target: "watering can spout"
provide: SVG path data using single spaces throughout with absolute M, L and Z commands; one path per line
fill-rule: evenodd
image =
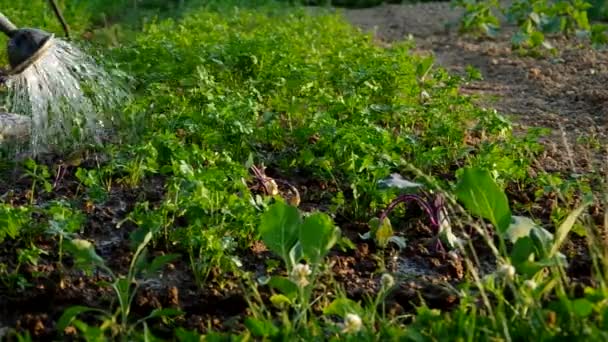
M 40 58 L 52 43 L 52 35 L 42 30 L 31 28 L 17 28 L 10 20 L 0 13 L 0 30 L 7 35 L 10 39 L 7 47 L 8 59 L 12 69 L 11 74 L 20 73 L 35 61 Z
M 1 31 L 9 37 L 13 37 L 17 30 L 17 27 L 7 18 L 2 14 L 0 12 L 0 31 Z

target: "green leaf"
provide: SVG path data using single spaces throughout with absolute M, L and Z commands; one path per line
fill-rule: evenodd
M 202 336 L 198 333 L 194 331 L 190 331 L 183 328 L 177 328 L 175 332 L 176 337 L 179 342 L 201 342 L 204 340 Z
M 156 309 L 151 312 L 147 317 L 147 319 L 149 319 L 161 317 L 170 317 L 179 316 L 185 313 L 181 310 L 169 308 L 162 308 L 160 309 Z
M 298 241 L 292 248 L 289 253 L 288 259 L 290 263 L 290 264 L 288 262 L 288 265 L 293 265 L 297 264 L 298 262 L 302 260 L 303 256 L 303 252 L 302 247 L 300 242 Z
M 535 250 L 533 240 L 529 237 L 522 237 L 516 241 L 511 252 L 511 262 L 517 270 L 519 265 L 520 265 L 529 260 L 531 255 L 533 254 Z
M 559 16 L 555 16 L 553 17 L 549 17 L 548 19 L 544 20 L 542 24 L 542 28 L 543 32 L 551 34 L 557 33 L 561 30 L 562 24 L 562 22 Z
M 586 237 L 587 235 L 587 230 L 584 225 L 576 223 L 577 224 L 574 224 L 571 230 L 573 233 L 580 237 Z
M 30 215 L 29 210 L 25 207 L 21 207 L 13 208 L 11 205 L 7 204 L 0 203 L 0 243 L 4 241 L 5 237 L 7 236 L 12 239 L 15 239 L 20 233 L 23 229 L 27 227 L 30 220 Z
M 432 58 L 424 58 L 419 61 L 416 66 L 416 76 L 420 79 L 424 79 L 425 77 L 429 72 L 432 68 L 434 63 L 434 59 Z
M 535 25 L 539 25 L 541 21 L 539 14 L 535 12 L 531 12 L 529 15 L 530 20 L 532 20 L 532 21 Z
M 386 248 L 391 238 L 394 234 L 390 220 L 387 216 L 381 222 L 379 218 L 375 217 L 369 221 L 370 230 L 373 235 L 376 244 L 381 248 Z
M 540 258 L 543 258 L 547 256 L 547 254 L 553 245 L 554 243 L 554 235 L 542 227 L 536 226 L 531 230 L 530 236 L 533 241 L 536 248 L 537 253 Z
M 292 302 L 287 296 L 280 294 L 275 294 L 270 297 L 271 304 L 272 303 L 275 307 L 280 308 L 284 308 L 289 306 L 293 303 Z
M 249 317 L 245 319 L 245 325 L 254 336 L 259 337 L 271 337 L 276 335 L 279 333 L 279 329 L 270 322 L 265 320 L 261 320 L 254 318 Z
M 531 219 L 527 217 L 519 216 L 512 216 L 512 220 L 507 230 L 503 236 L 509 239 L 510 243 L 516 243 L 517 240 L 521 238 L 530 236 L 531 231 L 537 224 Z
M 523 32 L 516 32 L 512 37 L 512 44 L 516 46 L 520 46 L 522 45 L 529 40 L 529 35 Z
M 166 255 L 162 255 L 157 257 L 153 259 L 153 261 L 148 264 L 143 270 L 146 275 L 152 275 L 160 270 L 168 263 L 179 258 L 179 254 L 168 254 Z
M 539 31 L 534 31 L 534 32 L 530 34 L 530 41 L 533 47 L 539 46 L 543 43 L 545 38 L 544 37 L 543 33 Z
M 120 277 L 114 281 L 111 285 L 117 297 L 119 304 L 120 308 L 125 308 L 129 305 L 129 298 L 132 292 L 130 291 L 133 279 L 130 279 L 126 277 Z
M 105 314 L 105 312 L 101 310 L 94 308 L 83 306 L 72 306 L 65 310 L 57 322 L 56 327 L 58 331 L 62 331 L 66 329 L 77 316 L 83 313 L 88 312 L 99 312 Z
M 74 258 L 75 264 L 88 269 L 96 265 L 103 265 L 104 261 L 96 252 L 93 244 L 87 240 L 79 239 L 73 239 L 64 241 L 64 249 L 68 252 L 72 254 Z
M 490 221 L 499 231 L 504 233 L 508 228 L 511 222 L 511 213 L 506 195 L 497 185 L 488 171 L 480 168 L 466 168 L 456 188 L 456 194 L 458 198 L 471 213 L 486 219 Z
M 536 262 L 537 265 L 544 267 L 567 267 L 567 264 L 568 265 L 566 256 L 561 253 L 557 253 L 556 255 L 550 258 L 544 258 Z
M 554 256 L 559 250 L 561 246 L 565 240 L 568 234 L 576 222 L 578 218 L 587 207 L 591 203 L 587 202 L 582 205 L 578 208 L 571 212 L 564 221 L 558 228 L 556 231 L 554 241 L 549 253 L 549 257 Z
M 584 298 L 579 298 L 581 299 L 577 299 L 572 302 L 573 311 L 575 315 L 582 318 L 585 317 L 589 316 L 593 311 L 593 304 L 588 300 Z
M 84 341 L 91 342 L 103 342 L 107 341 L 107 337 L 104 334 L 104 330 L 96 326 L 92 326 L 88 325 L 84 322 L 79 320 L 74 320 L 72 324 L 82 333 L 82 337 Z
M 302 249 L 304 258 L 306 258 L 313 264 L 319 264 L 321 261 L 337 241 L 340 235 L 340 232 L 338 228 L 334 226 L 333 220 L 327 215 L 322 213 L 316 213 L 306 218 L 300 229 L 299 239 Z
M 32 170 L 36 169 L 37 165 L 35 161 L 33 159 L 29 158 L 24 161 L 24 165 L 27 169 Z
M 269 279 L 268 285 L 273 288 L 279 290 L 283 294 L 287 296 L 288 298 L 293 299 L 296 297 L 298 289 L 297 285 L 295 284 L 289 279 L 285 277 L 274 276 Z
M 354 313 L 358 315 L 363 315 L 363 310 L 359 303 L 356 302 L 347 298 L 338 298 L 331 302 L 323 311 L 323 315 L 336 315 L 343 318 L 350 313 Z
M 261 224 L 259 230 L 263 241 L 269 249 L 280 256 L 285 262 L 289 264 L 289 252 L 296 242 L 298 238 L 301 221 L 300 215 L 297 208 L 288 205 L 280 201 L 278 201 L 270 206 L 269 210 L 262 215 Z

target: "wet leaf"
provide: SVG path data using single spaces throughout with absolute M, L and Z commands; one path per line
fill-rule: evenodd
M 64 247 L 66 251 L 71 253 L 74 257 L 76 264 L 83 266 L 91 266 L 103 264 L 104 260 L 96 253 L 94 245 L 90 242 L 86 240 L 81 239 L 65 240 L 64 243 Z
M 394 173 L 389 178 L 379 181 L 378 184 L 385 187 L 392 187 L 401 189 L 416 188 L 422 187 L 422 184 L 417 183 L 404 179 L 400 174 Z
M 504 236 L 508 238 L 510 242 L 515 243 L 518 239 L 529 236 L 532 230 L 537 224 L 531 219 L 527 217 L 519 216 L 512 216 L 512 221 Z
M 268 248 L 288 262 L 290 251 L 296 242 L 298 238 L 301 221 L 300 215 L 297 208 L 288 205 L 280 201 L 276 201 L 264 214 L 263 213 L 259 230 L 263 241 Z
M 406 239 L 400 236 L 391 236 L 388 241 L 393 243 L 401 250 L 405 249 L 406 245 Z
M 321 213 L 316 213 L 306 218 L 300 229 L 299 240 L 302 247 L 303 255 L 306 258 L 313 264 L 318 264 L 336 243 L 340 235 L 339 229 L 335 227 L 333 221 L 328 215 Z
M 456 188 L 456 193 L 458 198 L 470 212 L 488 220 L 501 232 L 505 232 L 508 228 L 511 222 L 511 212 L 506 195 L 498 186 L 494 181 L 489 171 L 477 168 L 466 168 Z
M 536 226 L 531 230 L 530 235 L 535 245 L 539 257 L 544 258 L 552 247 L 554 243 L 554 238 L 553 234 L 548 231 L 544 228 L 539 226 Z

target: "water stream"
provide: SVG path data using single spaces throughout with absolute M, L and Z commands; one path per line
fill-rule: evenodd
M 53 38 L 53 43 L 43 55 L 20 74 L 10 76 L 6 82 L 9 89 L 8 108 L 11 112 L 31 117 L 30 144 L 30 152 L 34 155 L 46 152 L 73 148 L 81 144 L 98 143 L 115 120 L 114 110 L 127 98 L 127 91 L 91 57 L 75 46 L 61 39 Z

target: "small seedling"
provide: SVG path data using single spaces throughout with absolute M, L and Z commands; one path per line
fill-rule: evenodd
M 147 251 L 146 247 L 152 239 L 153 235 L 152 231 L 146 231 L 135 251 L 126 276 L 117 275 L 105 265 L 104 261 L 95 251 L 94 245 L 87 240 L 75 239 L 66 241 L 66 250 L 72 253 L 76 266 L 88 271 L 98 268 L 105 272 L 111 280 L 102 284 L 110 287 L 113 291 L 118 304 L 116 309 L 101 309 L 82 306 L 76 306 L 68 308 L 59 319 L 57 323 L 58 330 L 63 331 L 71 324 L 75 324 L 82 332 L 86 333 L 88 329 L 82 329 L 88 327 L 78 320 L 74 321 L 78 316 L 86 312 L 96 313 L 102 322 L 101 331 L 106 331 L 113 337 L 119 337 L 126 338 L 132 335 L 140 325 L 144 325 L 147 320 L 160 317 L 171 317 L 180 315 L 181 311 L 173 309 L 156 309 L 147 316 L 132 323 L 131 318 L 131 307 L 138 290 L 145 282 L 162 269 L 165 264 L 176 258 L 176 255 L 165 255 L 157 257 L 151 261 L 147 261 Z
M 25 168 L 25 175 L 21 178 L 31 178 L 32 182 L 31 188 L 28 193 L 30 204 L 34 204 L 37 189 L 37 185 L 42 184 L 43 190 L 48 193 L 52 192 L 53 187 L 50 181 L 50 174 L 46 165 L 42 165 L 37 163 L 32 159 L 27 159 L 24 164 Z

